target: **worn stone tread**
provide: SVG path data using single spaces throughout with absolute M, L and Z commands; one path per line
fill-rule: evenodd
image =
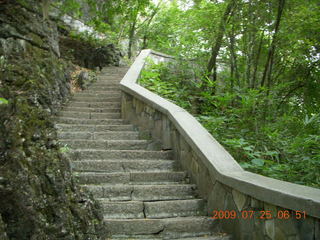
M 68 111 L 61 111 L 60 114 L 60 116 L 65 117 L 75 118 L 92 119 L 121 119 L 121 116 L 119 112 L 117 113 L 104 113 L 86 112 Z
M 83 149 L 88 148 L 92 149 L 109 150 L 140 150 L 147 149 L 150 142 L 151 141 L 145 140 L 87 140 L 67 139 L 64 139 L 60 140 L 61 143 L 70 147 L 73 149 Z
M 56 120 L 57 123 L 68 124 L 74 124 L 99 125 L 103 124 L 118 125 L 125 123 L 126 122 L 122 119 L 85 119 L 62 117 L 58 117 Z
M 117 184 L 87 184 L 82 186 L 83 188 L 92 193 L 95 197 L 100 198 L 105 198 L 112 201 L 122 201 L 139 200 L 146 201 L 167 200 L 190 199 L 195 198 L 195 194 L 196 186 L 191 184 L 179 184 L 157 185 L 153 184 L 147 185 L 139 185 Z
M 139 133 L 135 131 L 111 131 L 100 133 L 102 132 L 91 132 L 83 131 L 79 132 L 71 131 L 59 131 L 57 136 L 61 139 L 86 140 L 126 140 L 124 139 L 131 140 L 138 140 L 139 138 Z
M 197 237 L 193 237 L 189 238 L 190 237 L 184 238 L 179 238 L 181 237 L 176 238 L 172 238 L 172 236 L 168 237 L 163 236 L 147 235 L 138 235 L 132 236 L 134 235 L 118 236 L 115 235 L 111 238 L 106 238 L 106 240 L 113 240 L 118 239 L 122 240 L 126 239 L 127 240 L 157 240 L 162 239 L 169 240 L 173 239 L 178 240 L 232 240 L 231 236 L 227 235 L 224 233 L 218 234 L 220 233 L 216 233 L 216 234 L 201 236 Z
M 73 159 L 82 160 L 80 159 L 89 160 L 91 159 L 96 160 L 120 159 L 159 159 L 168 160 L 172 159 L 172 151 L 156 151 L 134 150 L 107 150 L 87 149 L 83 149 L 79 150 L 72 150 L 67 154 Z
M 61 123 L 63 124 L 55 124 L 56 128 L 60 130 L 67 131 L 83 131 L 94 132 L 113 131 L 132 131 L 134 130 L 134 126 L 129 124 L 122 124 L 114 125 L 106 124 L 102 125 L 84 124 L 65 124 Z
M 135 218 L 148 218 L 152 219 L 165 218 L 182 217 L 193 216 L 206 215 L 205 208 L 205 204 L 204 200 L 200 199 L 177 200 L 171 201 L 155 201 L 151 202 L 145 201 L 106 201 L 103 199 L 98 199 L 99 203 L 103 206 L 104 212 L 103 212 L 106 218 L 124 219 L 126 218 L 130 219 Z
M 82 107 L 66 107 L 62 110 L 67 111 L 72 111 L 80 113 L 87 113 L 85 112 L 92 113 L 120 113 L 121 109 L 120 108 L 112 107 L 108 108 L 106 107 L 102 108 L 98 108 Z
M 164 172 L 176 170 L 177 168 L 175 161 L 170 160 L 148 159 L 129 159 L 131 160 L 123 159 L 119 159 L 115 160 L 107 160 L 109 161 L 101 160 L 90 160 L 72 161 L 71 164 L 74 171 L 87 172 L 85 171 L 98 172 L 104 172 L 108 173 L 117 172 L 135 172 L 139 171 L 144 172 L 142 171 L 149 172 L 159 172 L 164 171 Z
M 164 237 L 178 238 L 179 237 L 194 237 L 206 235 L 211 235 L 211 232 L 214 231 L 217 223 L 216 221 L 207 217 L 198 217 L 192 216 L 190 217 L 164 218 L 162 219 L 105 219 L 106 228 L 107 228 L 110 234 L 126 234 L 130 235 L 141 234 L 157 234 Z
M 112 183 L 141 184 L 175 184 L 184 183 L 185 178 L 186 176 L 185 172 L 169 171 L 171 172 L 164 172 L 158 171 L 160 172 L 117 172 L 113 173 L 97 172 L 74 172 L 74 175 L 78 182 L 84 184 L 95 184 L 108 183 Z

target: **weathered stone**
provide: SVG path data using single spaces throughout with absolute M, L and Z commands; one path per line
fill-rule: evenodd
M 225 205 L 226 192 L 222 184 L 218 182 L 216 182 L 213 188 L 208 197 L 208 213 L 211 217 L 213 215 L 213 211 L 217 211 L 224 210 L 225 208 L 224 203 Z
M 145 214 L 147 218 L 159 218 L 176 217 L 193 216 L 200 215 L 204 215 L 205 211 L 205 204 L 203 200 L 199 199 L 194 199 L 190 200 L 184 200 L 166 201 L 150 202 L 146 202 L 144 203 L 145 207 Z
M 275 235 L 275 223 L 274 219 L 270 219 L 272 220 L 266 220 L 265 223 L 265 229 L 266 233 L 269 238 L 274 239 Z
M 297 227 L 299 234 L 300 239 L 311 240 L 314 238 L 315 234 L 315 219 L 310 217 L 305 218 L 307 219 L 303 219 L 297 220 Z
M 232 190 L 232 193 L 233 199 L 236 205 L 239 212 L 241 212 L 243 209 L 245 205 L 247 199 L 246 196 L 238 191 L 234 190 Z

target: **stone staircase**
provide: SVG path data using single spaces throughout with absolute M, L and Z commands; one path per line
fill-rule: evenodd
M 171 151 L 162 151 L 151 139 L 147 139 L 130 124 L 121 119 L 120 108 L 120 97 L 119 82 L 126 72 L 128 68 L 111 67 L 104 69 L 97 82 L 92 85 L 88 90 L 75 94 L 72 100 L 61 112 L 56 124 L 61 142 L 69 147 L 74 175 L 82 186 L 92 193 L 101 204 L 108 235 L 105 239 L 205 239 L 209 240 L 218 239 L 231 239 L 223 234 L 214 233 L 217 229 L 217 222 L 207 216 L 205 201 L 198 197 L 196 186 L 189 183 L 186 173 L 180 170 L 173 158 Z

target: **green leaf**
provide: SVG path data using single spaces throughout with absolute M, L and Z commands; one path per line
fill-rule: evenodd
M 260 167 L 264 165 L 264 160 L 259 158 L 256 158 L 251 160 L 252 164 L 253 164 L 257 166 L 261 166 Z
M 247 169 L 251 167 L 251 165 L 250 164 L 245 162 L 242 162 L 238 164 L 244 169 Z
M 7 99 L 3 98 L 0 97 L 0 104 L 8 104 L 9 103 Z

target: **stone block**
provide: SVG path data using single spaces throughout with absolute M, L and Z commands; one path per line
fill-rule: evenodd
M 312 240 L 314 239 L 315 231 L 315 219 L 311 217 L 308 217 L 305 219 L 296 220 L 297 224 L 296 226 L 297 226 L 299 238 L 305 240 Z
M 152 130 L 152 135 L 154 140 L 155 139 L 160 140 L 162 137 L 162 121 L 160 120 L 154 120 L 154 126 Z
M 296 220 L 292 218 L 286 219 L 280 219 L 276 217 L 275 224 L 277 229 L 281 230 L 281 233 L 282 231 L 284 235 L 288 236 L 297 235 L 298 233 L 296 226 Z M 280 209 L 277 211 L 283 211 L 286 209 Z
M 224 207 L 225 198 L 226 196 L 226 192 L 223 186 L 220 182 L 216 182 L 213 187 L 212 191 L 208 194 L 208 213 L 211 217 L 213 215 L 213 211 L 215 210 L 217 211 L 226 209 Z
M 246 195 L 245 195 L 238 191 L 233 189 L 232 192 L 233 199 L 236 205 L 239 212 L 241 212 L 243 209 L 246 203 L 247 198 Z
M 260 201 L 256 199 L 251 197 L 250 202 L 250 206 L 255 209 L 263 209 L 263 202 Z
M 208 169 L 200 162 L 202 161 L 198 161 L 199 165 L 199 170 L 197 179 L 197 183 L 200 194 L 202 198 L 207 199 L 210 192 L 212 191 L 213 187 L 213 183 L 212 183 Z
M 162 140 L 162 148 L 165 149 L 172 149 L 172 145 L 171 138 L 172 133 L 171 124 L 167 116 L 163 115 L 162 116 Z
M 274 239 L 275 237 L 275 224 L 274 219 L 269 219 L 271 220 L 266 220 L 265 223 L 265 228 L 266 234 L 269 238 Z

